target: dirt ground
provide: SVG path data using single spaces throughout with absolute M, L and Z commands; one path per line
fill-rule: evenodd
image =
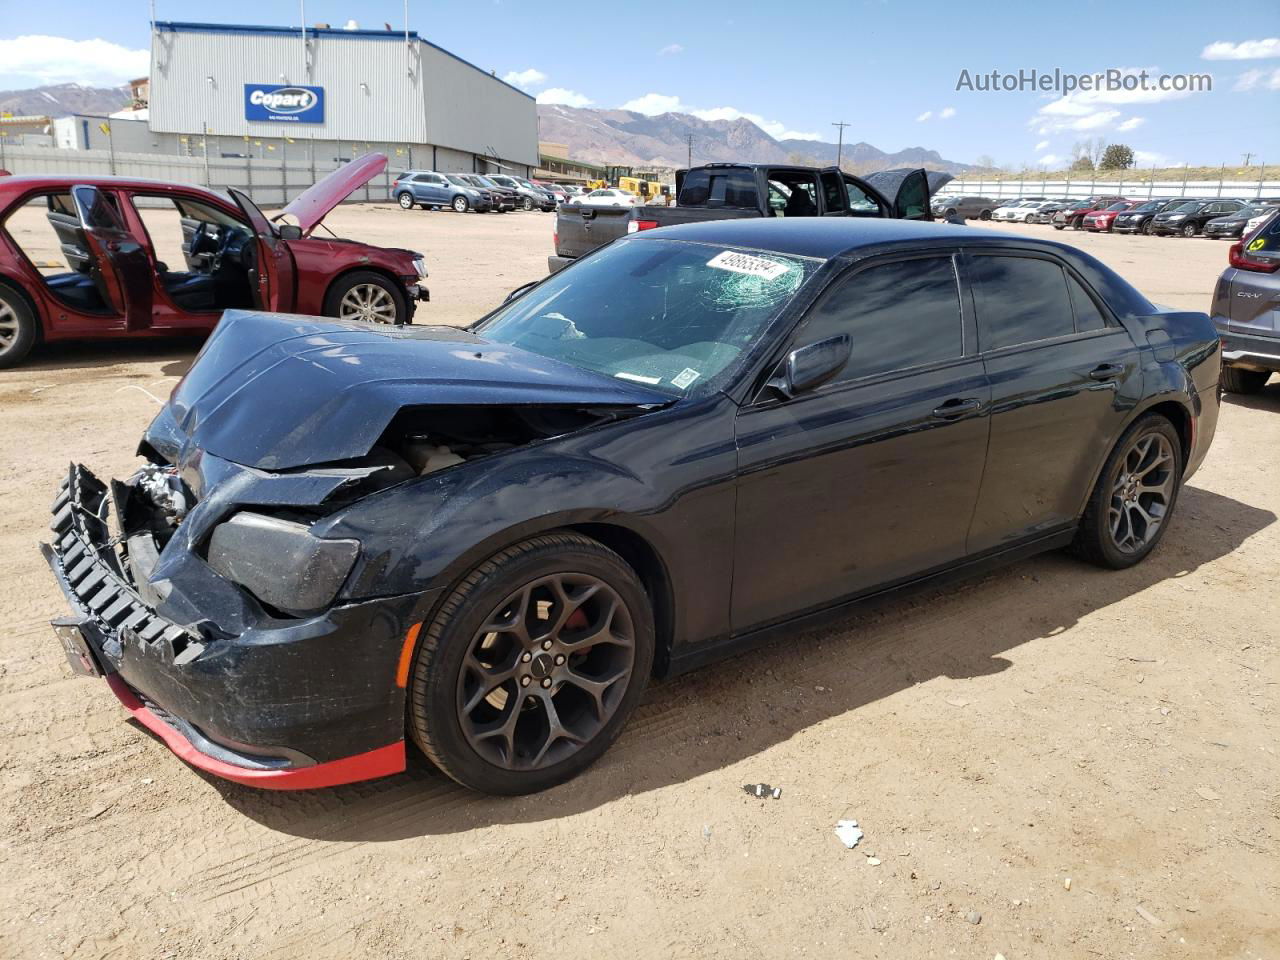
M 1054 553 L 945 590 L 883 601 L 854 618 L 655 687 L 619 743 L 584 777 L 540 796 L 501 800 L 470 794 L 420 763 L 404 776 L 312 793 L 262 793 L 198 775 L 127 719 L 104 684 L 72 678 L 47 623 L 65 607 L 37 551 L 55 484 L 72 457 L 106 475 L 130 472 L 137 438 L 194 354 L 191 342 L 50 347 L 21 369 L 0 373 L 0 559 L 8 585 L 0 594 L 1 956 L 103 958 L 722 957 L 1200 958 L 1258 960 L 1280 957 L 1280 658 L 1280 483 L 1280 380 L 1255 399 L 1227 399 L 1210 458 L 1185 490 L 1165 542 L 1143 565 L 1106 573 Z M 418 248 L 429 256 L 433 299 L 418 319 L 465 322 L 544 270 L 553 226 L 546 214 L 464 215 L 349 206 L 330 217 L 339 234 Z M 1048 227 L 1006 227 L 1064 239 L 1094 251 L 1159 302 L 1205 310 L 1227 246 L 1213 241 L 1053 234 Z M 832 833 L 838 818 L 856 818 L 867 837 L 850 851 Z M 759 781 L 782 786 L 781 799 L 754 799 L 741 786 Z

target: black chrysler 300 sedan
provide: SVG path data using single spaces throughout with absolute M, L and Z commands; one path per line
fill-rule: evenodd
M 244 783 L 280 788 L 324 786 L 403 770 L 407 738 L 458 782 L 495 794 L 538 791 L 584 770 L 615 739 L 651 677 L 696 666 L 882 590 L 1070 545 L 1086 560 L 1117 569 L 1143 560 L 1169 527 L 1181 485 L 1205 457 L 1218 418 L 1219 343 L 1205 314 L 1160 309 L 1088 254 L 1054 243 L 923 222 L 844 220 L 724 220 L 635 234 L 518 293 L 469 329 L 375 326 L 290 316 L 229 312 L 141 441 L 144 464 L 129 480 L 104 483 L 77 464 L 56 496 L 48 560 L 73 610 L 54 624 L 74 669 L 105 677 L 129 710 L 193 765 Z

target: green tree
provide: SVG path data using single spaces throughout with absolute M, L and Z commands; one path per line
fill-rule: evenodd
M 1110 144 L 1106 148 L 1101 159 L 1098 169 L 1107 170 L 1124 170 L 1134 166 L 1135 162 L 1134 152 L 1129 146 L 1122 144 Z
M 1095 169 L 1093 160 L 1085 154 L 1081 154 L 1074 159 L 1069 169 L 1074 172 L 1079 171 L 1091 171 Z

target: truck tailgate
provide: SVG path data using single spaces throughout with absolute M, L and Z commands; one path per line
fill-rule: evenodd
M 589 206 L 578 204 L 561 205 L 557 212 L 556 233 L 556 252 L 562 258 L 577 258 L 627 233 L 627 226 L 632 214 L 632 207 Z

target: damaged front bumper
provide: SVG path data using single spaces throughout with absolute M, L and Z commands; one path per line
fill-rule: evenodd
M 113 512 L 119 514 L 120 487 L 109 488 L 83 467 L 73 464 L 53 503 L 52 542 L 40 547 L 72 609 L 72 617 L 55 621 L 55 628 L 77 672 L 102 675 L 129 712 L 187 762 L 218 776 L 254 786 L 283 789 L 322 787 L 392 774 L 404 770 L 404 690 L 395 682 L 407 632 L 425 596 L 397 597 L 338 604 L 318 616 L 296 619 L 260 614 L 232 635 L 219 630 L 216 605 L 209 596 L 197 598 L 214 607 L 200 623 L 183 625 L 165 616 L 143 597 L 120 545 L 125 538 L 111 527 Z M 177 593 L 182 587 L 171 582 L 165 589 Z

